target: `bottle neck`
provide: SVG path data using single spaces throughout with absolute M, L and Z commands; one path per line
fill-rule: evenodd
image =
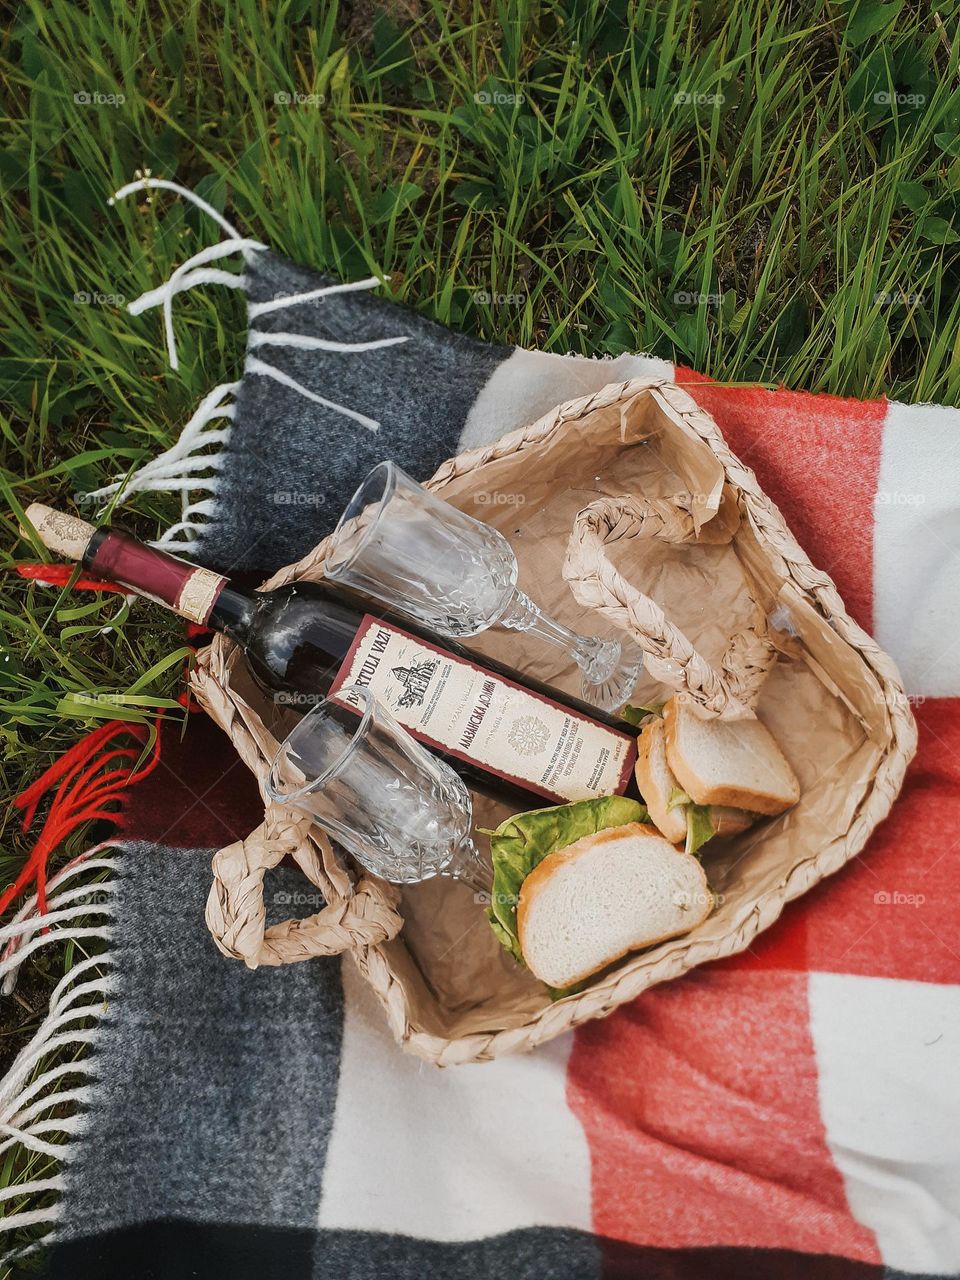
M 217 595 L 209 614 L 206 625 L 215 630 L 223 632 L 242 645 L 246 643 L 249 637 L 257 606 L 256 593 L 242 590 L 226 582 Z
M 221 575 L 189 563 L 158 549 L 150 547 L 122 531 L 102 529 L 94 533 L 83 555 L 83 567 L 100 577 L 113 581 L 139 595 L 162 604 L 195 624 L 231 631 L 239 640 L 248 629 L 255 610 L 255 603 L 251 594 L 234 587 Z

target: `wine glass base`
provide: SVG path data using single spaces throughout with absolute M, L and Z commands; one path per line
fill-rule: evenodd
M 643 653 L 639 646 L 628 640 L 617 643 L 620 650 L 618 664 L 600 678 L 595 679 L 586 671 L 582 672 L 581 695 L 584 701 L 607 712 L 617 712 L 628 702 L 643 672 Z

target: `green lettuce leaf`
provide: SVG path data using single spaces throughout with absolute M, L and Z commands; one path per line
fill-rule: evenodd
M 485 913 L 495 936 L 502 946 L 512 954 L 523 964 L 522 958 L 515 949 L 516 940 L 510 933 L 499 921 L 492 907 L 486 907 Z
M 687 830 L 685 851 L 694 854 L 716 834 L 710 806 L 701 806 L 694 803 L 689 795 L 681 788 L 677 787 L 672 790 L 668 804 L 670 810 L 679 806 L 684 807 Z
M 687 823 L 687 836 L 685 846 L 685 851 L 695 855 L 699 849 L 714 836 L 715 830 L 709 806 L 702 806 L 691 803 L 686 806 L 685 814 Z
M 521 887 L 525 879 L 544 858 L 584 837 L 604 829 L 634 822 L 648 822 L 648 812 L 644 805 L 622 796 L 610 796 L 522 813 L 505 820 L 491 835 L 490 841 L 493 876 L 492 900 L 487 915 L 495 936 L 520 964 L 524 964 L 517 935 L 516 912 Z
M 632 725 L 639 726 L 649 715 L 660 715 L 663 709 L 664 703 L 645 706 L 634 706 L 627 704 L 620 710 L 620 718 Z

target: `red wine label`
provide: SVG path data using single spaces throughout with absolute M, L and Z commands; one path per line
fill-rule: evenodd
M 346 685 L 366 687 L 416 739 L 557 803 L 624 792 L 636 761 L 636 740 L 632 734 L 615 730 L 477 664 L 446 651 L 377 618 L 366 615 L 327 695 L 339 704 L 352 710 L 349 693 L 340 693 Z

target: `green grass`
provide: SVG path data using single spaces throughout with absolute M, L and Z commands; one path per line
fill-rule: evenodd
M 957 403 L 960 396 L 960 0 L 937 5 L 809 0 L 652 0 L 542 0 L 324 4 L 308 0 L 130 1 L 22 3 L 0 44 L 5 113 L 0 161 L 5 288 L 0 296 L 0 469 L 3 575 L 0 719 L 3 792 L 13 795 L 97 718 L 145 716 L 174 696 L 181 662 L 178 624 L 154 613 L 26 585 L 8 573 L 12 561 L 37 556 L 16 534 L 20 507 L 36 497 L 63 503 L 168 445 L 205 390 L 239 371 L 243 345 L 242 300 L 222 288 L 196 292 L 176 308 L 181 371 L 167 368 L 157 312 L 132 320 L 121 307 L 217 235 L 192 208 L 164 194 L 106 209 L 106 197 L 143 167 L 196 188 L 247 232 L 299 261 L 349 277 L 387 271 L 393 296 L 444 322 L 494 340 L 593 354 L 649 350 L 725 380 L 757 380 L 828 392 Z M 0 1032 L 0 1046 L 16 1047 L 41 1017 L 44 993 L 71 958 L 39 960 Z M 127 510 L 148 536 L 174 519 L 172 499 L 140 494 Z M 0 858 L 0 883 L 13 877 L 27 847 L 7 815 Z M 41 1175 L 43 1161 L 12 1158 L 0 1163 L 0 1186 Z M 78 831 L 57 861 L 89 844 L 90 833 Z M 75 697 L 93 691 L 106 697 L 91 707 Z M 477 291 L 511 300 L 483 305 Z

